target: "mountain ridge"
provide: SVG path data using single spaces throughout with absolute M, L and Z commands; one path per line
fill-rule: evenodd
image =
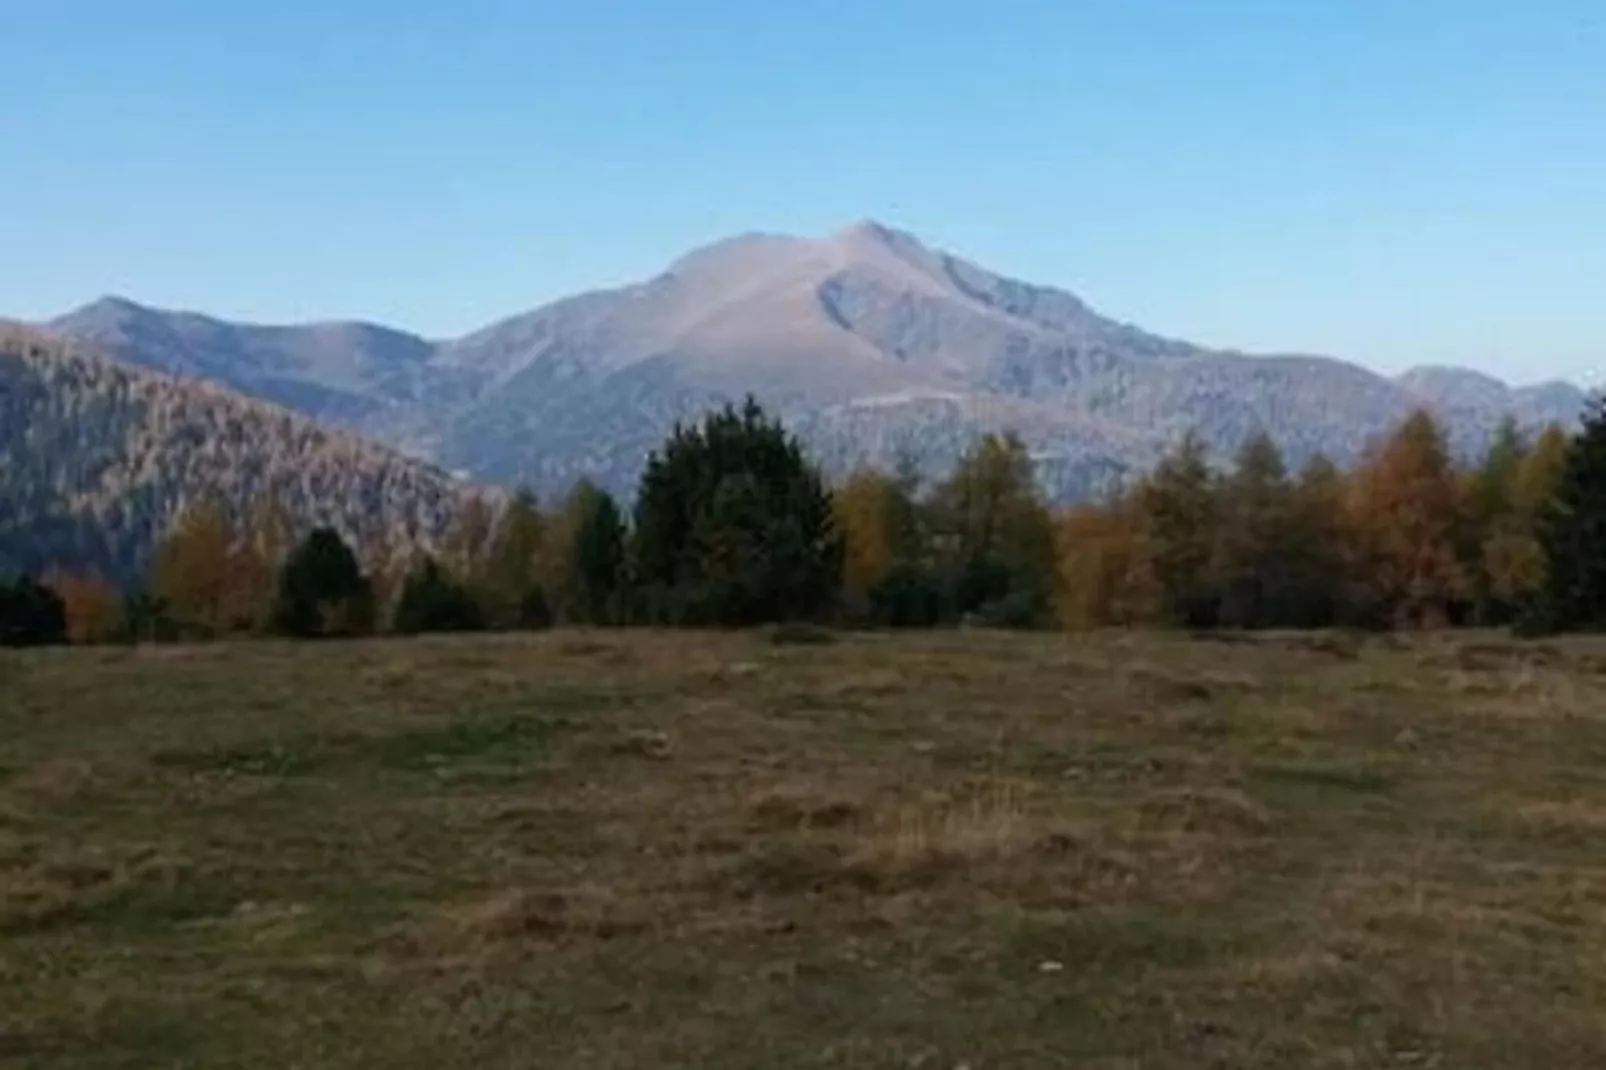
M 780 412 L 833 468 L 918 453 L 933 471 L 949 463 L 974 434 L 1013 420 L 1036 453 L 1059 460 L 1044 467 L 1045 486 L 1062 499 L 1091 493 L 1113 472 L 1140 470 L 1183 431 L 1196 427 L 1215 450 L 1229 451 L 1255 430 L 1268 430 L 1296 462 L 1318 451 L 1346 463 L 1417 404 L 1444 413 L 1457 449 L 1476 450 L 1507 411 L 1526 426 L 1576 419 L 1585 395 L 1559 380 L 1516 387 L 1468 369 L 1414 369 L 1394 378 L 1333 357 L 1212 349 L 1103 316 L 1074 293 L 1005 276 L 874 220 L 862 220 L 818 238 L 754 231 L 699 246 L 639 282 L 567 296 L 455 338 L 433 339 L 357 320 L 295 325 L 242 324 L 123 303 L 91 305 L 50 322 L 53 328 L 96 343 L 126 362 L 215 379 L 244 394 L 267 398 L 477 477 L 554 491 L 582 476 L 627 493 L 646 454 L 676 420 L 750 392 Z

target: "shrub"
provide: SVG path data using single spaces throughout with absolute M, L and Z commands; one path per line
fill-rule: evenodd
M 483 630 L 486 623 L 482 608 L 468 589 L 443 572 L 435 560 L 426 556 L 407 577 L 393 617 L 392 630 L 399 634 L 406 635 L 434 632 L 462 632 Z

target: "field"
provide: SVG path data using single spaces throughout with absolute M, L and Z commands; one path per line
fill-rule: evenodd
M 1114 634 L 1080 637 L 963 632 L 898 638 L 561 632 L 529 637 L 52 651 L 0 656 L 0 1062 L 8 1067 L 701 1067 L 993 1068 L 1583 1067 L 1606 1064 L 1606 644 L 1519 644 L 1498 636 L 1201 638 Z

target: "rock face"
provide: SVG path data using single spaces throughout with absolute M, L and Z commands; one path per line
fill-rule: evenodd
M 1566 383 L 1518 389 L 1457 369 L 1420 369 L 1393 380 L 1340 360 L 1302 355 L 1249 356 L 1162 338 L 1101 316 L 1073 295 L 995 274 L 884 225 L 862 223 L 820 239 L 761 234 L 740 236 L 691 252 L 647 282 L 565 299 L 454 340 L 433 341 L 362 323 L 263 328 L 153 310 L 109 298 L 53 322 L 52 329 L 92 341 L 123 361 L 215 381 L 368 435 L 486 480 L 555 492 L 583 475 L 628 493 L 645 456 L 676 420 L 749 392 L 782 413 L 831 469 L 912 456 L 933 470 L 944 468 L 977 432 L 1016 428 L 1039 457 L 1043 482 L 1059 497 L 1075 497 L 1152 461 L 1159 450 L 1192 427 L 1223 452 L 1257 429 L 1269 430 L 1295 462 L 1317 451 L 1346 462 L 1414 406 L 1427 403 L 1449 418 L 1457 447 L 1475 449 L 1507 411 L 1527 425 L 1576 419 L 1584 396 Z

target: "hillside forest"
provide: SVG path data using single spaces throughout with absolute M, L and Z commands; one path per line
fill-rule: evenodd
M 1055 510 L 1039 493 L 1026 447 L 1010 433 L 979 438 L 943 479 L 924 485 L 911 465 L 895 472 L 864 468 L 831 486 L 788 431 L 750 399 L 682 426 L 648 459 L 632 512 L 589 482 L 548 506 L 529 493 L 468 499 L 436 542 L 367 540 L 355 548 L 328 525 L 298 531 L 290 510 L 269 494 L 245 512 L 204 500 L 187 509 L 161 539 L 141 584 L 123 586 L 67 562 L 0 586 L 0 643 L 171 641 L 274 634 L 300 637 L 543 628 L 556 624 L 724 627 L 795 621 L 847 626 L 933 627 L 966 623 L 1019 628 L 1134 626 L 1247 629 L 1511 626 L 1530 632 L 1606 627 L 1606 399 L 1595 399 L 1576 435 L 1554 426 L 1530 438 L 1509 421 L 1475 463 L 1457 463 L 1434 416 L 1415 411 L 1346 472 L 1320 457 L 1291 472 L 1269 436 L 1253 436 L 1233 458 L 1211 458 L 1196 436 L 1184 437 L 1148 474 L 1101 501 Z

